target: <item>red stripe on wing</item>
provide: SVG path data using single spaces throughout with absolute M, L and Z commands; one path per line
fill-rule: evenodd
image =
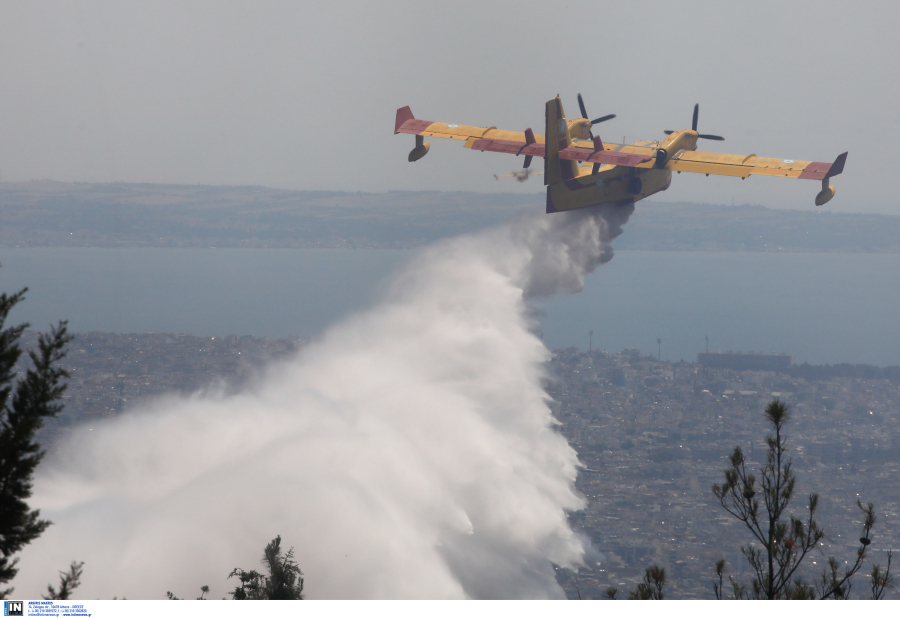
M 399 133 L 418 134 L 427 129 L 434 122 L 424 120 L 410 119 L 395 127 L 395 134 Z
M 596 151 L 592 149 L 571 146 L 559 152 L 560 159 L 594 162 L 632 167 L 651 160 L 651 156 L 610 151 Z
M 526 142 L 522 142 L 510 140 L 486 139 L 477 139 L 472 144 L 471 149 L 475 150 L 527 155 L 545 157 L 545 146 L 542 144 L 526 144 Z
M 810 179 L 819 180 L 829 176 L 834 176 L 840 174 L 843 170 L 844 165 L 847 157 L 847 152 L 839 155 L 833 163 L 815 162 L 810 163 L 803 171 L 798 178 L 805 179 Z
M 799 176 L 800 179 L 807 179 L 820 180 L 824 178 L 832 166 L 832 163 L 818 162 L 812 162 L 803 170 Z

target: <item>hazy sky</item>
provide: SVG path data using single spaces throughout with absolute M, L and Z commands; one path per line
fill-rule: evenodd
M 514 157 L 467 151 L 456 141 L 434 140 L 428 157 L 411 165 L 405 160 L 414 138 L 392 135 L 395 108 L 409 104 L 418 118 L 521 130 L 530 126 L 542 132 L 544 102 L 559 92 L 570 117 L 579 115 L 575 95 L 583 92 L 590 116 L 619 114 L 599 131 L 605 140 L 662 138 L 664 129 L 689 128 L 693 103 L 701 103 L 699 131 L 724 135 L 726 142 L 701 142 L 712 151 L 826 161 L 849 149 L 846 172 L 835 180 L 837 195 L 827 209 L 899 214 L 894 153 L 900 141 L 898 7 L 894 3 L 798 2 L 723 3 L 529 2 L 151 2 L 3 2 L 0 6 L 0 173 L 4 182 L 37 179 L 243 185 L 256 184 L 282 188 L 369 191 L 390 189 L 541 192 L 540 180 L 495 182 L 492 175 L 516 169 Z M 676 201 L 757 203 L 772 207 L 812 209 L 818 182 L 755 177 L 745 180 L 680 174 L 662 198 Z

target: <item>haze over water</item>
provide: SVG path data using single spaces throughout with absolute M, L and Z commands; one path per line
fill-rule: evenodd
M 662 358 L 693 361 L 709 340 L 710 349 L 792 353 L 796 362 L 899 365 L 900 255 L 664 252 L 619 251 L 611 262 L 586 278 L 584 291 L 534 301 L 543 314 L 539 324 L 547 347 L 589 347 L 588 330 L 594 330 L 593 347 L 613 351 L 635 346 L 648 354 L 657 352 L 656 337 L 662 338 Z M 292 334 L 313 338 L 338 318 L 363 309 L 376 298 L 393 271 L 416 253 L 410 251 L 249 249 L 1 249 L 0 254 L 2 288 L 7 291 L 29 286 L 28 300 L 13 312 L 12 321 L 29 321 L 38 330 L 63 317 L 74 331 L 179 332 L 210 336 L 231 334 L 282 337 Z

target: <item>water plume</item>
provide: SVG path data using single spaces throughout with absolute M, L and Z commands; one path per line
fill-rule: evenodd
M 33 502 L 55 525 L 23 552 L 16 592 L 34 598 L 72 559 L 86 562 L 79 597 L 162 598 L 167 590 L 186 598 L 208 583 L 213 599 L 226 595 L 232 568 L 257 569 L 263 546 L 279 533 L 305 572 L 308 598 L 561 598 L 551 563 L 576 568 L 589 548 L 567 525 L 566 513 L 585 505 L 574 489 L 577 455 L 554 428 L 544 384 L 549 353 L 535 333 L 527 297 L 580 290 L 586 275 L 613 256 L 609 241 L 619 234 L 633 207 L 523 217 L 489 230 L 440 242 L 416 254 L 394 279 L 376 306 L 334 326 L 292 359 L 270 366 L 258 383 L 238 394 L 204 393 L 189 397 L 167 397 L 110 421 L 80 429 L 62 443 L 40 469 Z

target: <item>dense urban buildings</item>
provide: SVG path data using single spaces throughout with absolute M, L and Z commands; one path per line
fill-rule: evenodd
M 738 444 L 757 468 L 765 454 L 764 438 L 769 433 L 761 412 L 774 397 L 790 404 L 793 416 L 786 430 L 798 483 L 792 513 L 803 515 L 807 493 L 821 494 L 819 522 L 829 537 L 820 552 L 807 559 L 808 582 L 832 555 L 842 562 L 855 559 L 861 528 L 857 500 L 874 502 L 878 516 L 869 563 L 857 577 L 853 597 L 864 597 L 868 587 L 865 577 L 874 562 L 886 563 L 886 550 L 900 548 L 900 370 L 865 367 L 796 367 L 777 355 L 754 366 L 753 358 L 722 354 L 726 362 L 680 363 L 661 362 L 634 349 L 616 353 L 556 350 L 548 367 L 548 388 L 559 430 L 578 453 L 583 466 L 576 484 L 587 506 L 569 517 L 574 529 L 591 540 L 599 561 L 576 573 L 560 569 L 557 577 L 571 598 L 600 598 L 608 587 L 618 587 L 620 599 L 639 581 L 645 567 L 657 562 L 668 570 L 668 598 L 711 598 L 715 560 L 726 558 L 730 573 L 747 580 L 740 547 L 751 540 L 748 531 L 721 508 L 710 490 L 713 483 L 721 483 L 728 456 Z M 43 439 L 48 446 L 73 424 L 100 422 L 166 393 L 188 394 L 205 389 L 238 390 L 270 362 L 291 355 L 305 343 L 298 339 L 276 340 L 237 336 L 206 338 L 188 335 L 87 333 L 76 336 L 66 362 L 71 374 L 64 414 L 47 428 Z M 33 341 L 34 333 L 26 333 L 26 345 Z
M 699 364 L 659 362 L 632 349 L 617 354 L 556 350 L 551 366 L 555 379 L 549 389 L 560 426 L 585 466 L 576 484 L 589 503 L 585 510 L 572 515 L 573 524 L 587 535 L 606 560 L 593 569 L 560 575 L 569 594 L 597 598 L 608 586 L 630 591 L 651 562 L 665 566 L 671 582 L 668 595 L 673 598 L 711 598 L 715 561 L 724 557 L 735 576 L 746 566 L 738 548 L 751 540 L 747 529 L 722 509 L 710 490 L 713 483 L 722 483 L 728 455 L 739 445 L 758 469 L 765 456 L 764 438 L 769 432 L 761 411 L 775 397 L 791 405 L 793 416 L 786 430 L 799 486 L 791 511 L 802 517 L 809 492 L 821 494 L 819 521 L 829 536 L 820 553 L 809 558 L 808 582 L 832 554 L 842 562 L 855 559 L 861 528 L 857 500 L 874 502 L 879 517 L 872 555 L 884 565 L 886 549 L 900 549 L 900 493 L 897 489 L 900 470 L 900 383 L 887 379 L 840 378 L 809 380 L 779 372 L 705 367 Z M 859 576 L 855 596 L 866 593 L 868 584 Z

